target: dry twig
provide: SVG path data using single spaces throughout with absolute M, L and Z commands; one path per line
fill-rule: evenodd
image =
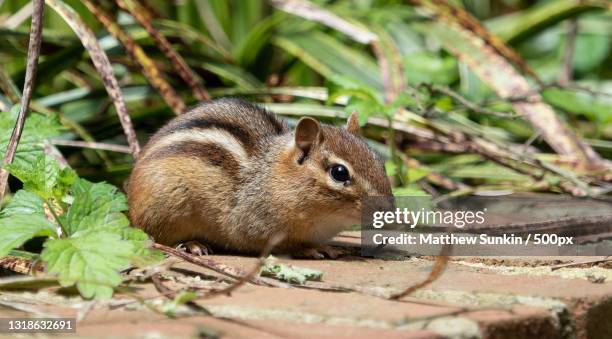
M 436 257 L 434 264 L 427 278 L 421 282 L 411 286 L 401 292 L 391 295 L 388 299 L 394 300 L 398 300 L 420 289 L 429 285 L 437 280 L 442 274 L 446 268 L 449 260 L 450 260 L 450 256 L 449 256 L 452 245 L 445 245 L 442 249 L 440 255 Z
M 44 11 L 44 0 L 34 0 L 33 5 L 34 5 L 32 17 L 31 29 L 28 50 L 25 79 L 23 93 L 21 99 L 21 105 L 18 116 L 16 120 L 15 125 L 8 143 L 3 163 L 3 165 L 11 164 L 14 158 L 21 135 L 24 127 L 27 111 L 28 111 L 35 79 L 38 61 L 40 53 L 40 47 L 42 39 L 42 22 Z M 2 201 L 8 184 L 8 173 L 4 168 L 0 168 L 0 201 Z
M 235 290 L 259 275 L 261 269 L 265 263 L 265 259 L 269 256 L 274 247 L 276 247 L 284 238 L 284 236 L 278 235 L 269 240 L 265 247 L 262 251 L 258 259 L 257 263 L 251 270 L 251 271 L 244 275 L 242 278 L 226 288 L 218 290 L 214 290 L 205 295 L 206 299 L 214 296 L 223 294 L 228 295 Z
M 247 273 L 239 269 L 215 262 L 214 260 L 190 254 L 183 251 L 180 251 L 174 248 L 157 243 L 153 243 L 153 247 L 158 249 L 166 253 L 183 259 L 189 262 L 237 280 L 240 280 L 249 275 Z M 290 285 L 257 277 L 252 277 L 249 282 L 257 285 L 286 288 L 290 286 Z
M 573 18 L 568 23 L 566 39 L 563 53 L 563 66 L 562 70 L 559 75 L 558 81 L 559 85 L 563 86 L 567 86 L 571 81 L 573 77 L 573 63 L 575 50 L 576 40 L 578 32 L 578 23 L 577 19 Z
M 66 140 L 54 139 L 55 140 L 50 140 L 51 144 L 59 146 L 77 147 L 95 149 L 100 150 L 104 150 L 122 153 L 130 153 L 131 151 L 129 147 L 127 146 L 113 144 L 93 142 L 83 141 Z

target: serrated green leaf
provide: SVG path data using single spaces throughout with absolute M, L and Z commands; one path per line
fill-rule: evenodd
M 47 264 L 47 272 L 57 274 L 61 285 L 67 287 L 76 284 L 77 288 L 83 297 L 88 298 L 103 299 L 112 297 L 113 289 L 123 281 L 119 271 L 128 267 L 130 263 L 130 259 L 134 253 L 134 246 L 128 241 L 122 240 L 119 234 L 101 231 L 94 232 L 82 232 L 70 238 L 45 241 L 41 257 Z
M 37 215 L 13 215 L 13 216 L 0 219 L 0 257 L 7 255 L 11 250 L 19 247 L 32 238 L 38 236 L 44 236 L 53 237 L 57 236 L 54 225 L 43 216 Z
M 39 259 L 39 254 L 30 252 L 29 251 L 17 250 L 13 249 L 15 250 L 11 250 L 8 254 L 10 256 L 24 258 L 30 260 L 35 260 Z
M 309 280 L 320 280 L 323 274 L 321 271 L 289 265 L 274 263 L 275 258 L 273 256 L 269 256 L 266 260 L 266 264 L 262 267 L 261 274 L 263 276 L 268 276 L 276 278 L 280 280 L 292 283 L 303 284 Z
M 0 218 L 4 218 L 17 215 L 33 215 L 45 217 L 45 213 L 43 204 L 44 204 L 43 200 L 37 195 L 31 192 L 24 190 L 19 190 L 15 194 L 10 201 L 0 213 Z
M 599 96 L 590 95 L 592 94 L 585 92 L 555 88 L 551 88 L 543 91 L 543 96 L 546 101 L 552 105 L 572 113 L 584 115 L 592 121 L 599 122 L 605 124 L 612 122 L 612 96 L 604 94 Z
M 15 154 L 14 164 L 27 164 L 32 162 L 40 156 L 44 154 L 42 146 L 44 140 L 50 137 L 59 135 L 61 130 L 61 126 L 56 116 L 48 116 L 35 113 L 31 113 L 25 121 L 23 133 Z M 4 158 L 10 136 L 14 127 L 17 114 L 19 109 L 19 105 L 15 105 L 11 110 L 9 114 L 0 114 L 0 158 Z
M 131 242 L 134 247 L 134 254 L 132 258 L 132 264 L 139 266 L 151 265 L 164 259 L 163 253 L 157 249 L 151 248 L 152 241 L 148 234 L 141 230 L 133 227 L 116 227 L 115 229 L 111 229 L 110 231 L 117 232 L 123 240 Z M 106 230 L 109 227 L 105 227 Z
M 103 183 L 92 183 L 83 179 L 77 179 L 72 188 L 73 203 L 65 214 L 60 217 L 60 221 L 70 236 L 77 232 L 100 227 L 109 228 L 117 227 L 119 228 L 128 227 L 129 221 L 125 215 L 121 212 L 127 209 L 127 202 L 124 194 L 118 192 L 117 188 L 109 184 Z
M 4 166 L 10 173 L 21 181 L 24 185 L 25 190 L 35 193 L 45 200 L 56 197 L 59 200 L 65 194 L 68 187 L 76 178 L 74 171 L 68 168 L 60 169 L 59 164 L 53 159 L 48 157 L 43 154 L 39 154 L 30 162 L 17 162 Z

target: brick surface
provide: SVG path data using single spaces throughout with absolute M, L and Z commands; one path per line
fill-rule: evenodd
M 227 296 L 196 300 L 199 305 L 205 307 L 214 316 L 207 316 L 183 306 L 179 307 L 176 318 L 170 318 L 159 312 L 162 303 L 166 301 L 150 282 L 133 284 L 131 294 L 118 294 L 113 302 L 98 302 L 88 312 L 86 304 L 69 291 L 64 291 L 67 299 L 49 291 L 26 293 L 15 291 L 0 292 L 0 316 L 30 316 L 38 312 L 66 316 L 79 316 L 84 319 L 78 323 L 78 337 L 194 337 L 203 333 L 215 333 L 228 338 L 370 338 L 380 336 L 387 338 L 429 338 L 452 337 L 515 338 L 612 338 L 612 270 L 605 264 L 551 270 L 549 265 L 585 258 L 454 258 L 443 275 L 431 285 L 400 301 L 387 300 L 386 296 L 419 282 L 427 276 L 433 264 L 433 258 L 410 258 L 400 261 L 346 257 L 338 260 L 298 260 L 279 258 L 281 262 L 323 271 L 323 279 L 319 282 L 308 282 L 305 288 L 272 288 L 247 284 Z M 174 265 L 164 284 L 176 290 L 192 286 L 204 288 L 228 286 L 228 282 L 219 281 L 216 274 L 206 269 L 182 262 Z M 255 258 L 230 255 L 215 255 L 209 257 L 217 262 L 248 270 L 257 262 Z M 352 232 L 336 239 L 351 245 L 359 241 Z M 350 288 L 352 292 L 329 291 L 338 288 Z M 2 308 L 3 304 L 17 305 L 17 308 Z M 133 299 L 134 293 L 141 298 L 140 302 Z

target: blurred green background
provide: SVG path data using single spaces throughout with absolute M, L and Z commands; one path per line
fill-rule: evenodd
M 379 36 L 389 60 L 403 72 L 408 86 L 393 102 L 384 102 L 384 83 L 375 54 L 371 48 L 338 31 L 311 20 L 279 10 L 268 1 L 252 0 L 193 0 L 151 1 L 144 2 L 154 17 L 151 21 L 154 28 L 171 42 L 173 47 L 194 71 L 212 97 L 239 96 L 268 105 L 270 109 L 295 120 L 301 115 L 313 115 L 331 123 L 340 123 L 347 112 L 359 109 L 363 123 L 368 118 L 392 119 L 400 106 L 415 114 L 414 123 L 423 128 L 433 127 L 418 119 L 434 119 L 441 126 L 458 126 L 507 144 L 529 144 L 542 159 L 556 159 L 555 155 L 529 124 L 520 118 L 499 116 L 479 112 L 452 95 L 431 89 L 435 84 L 480 107 L 513 114 L 510 101 L 499 97 L 474 71 L 473 66 L 459 61 L 457 52 L 445 44 L 445 30 L 431 29 L 430 23 L 443 22 L 451 32 L 453 24 L 405 1 L 358 0 L 346 1 L 313 1 L 324 9 Z M 530 76 L 516 66 L 561 118 L 605 158 L 612 158 L 612 11 L 605 1 L 466 0 L 448 2 L 470 13 L 503 43 L 515 49 L 537 76 Z M 42 50 L 34 94 L 33 110 L 49 114 L 60 114 L 64 129 L 61 139 L 80 140 L 86 138 L 99 142 L 125 145 L 126 141 L 111 101 L 79 38 L 53 9 L 46 6 Z M 539 186 L 534 179 L 467 150 L 439 150 L 415 141 L 409 133 L 368 124 L 363 130 L 372 145 L 389 159 L 387 167 L 400 191 L 413 192 L 430 189 L 444 193 L 463 187 L 437 183 L 429 174 L 436 173 L 455 182 L 483 189 L 555 190 Z M 65 0 L 94 32 L 111 61 L 124 95 L 141 144 L 157 129 L 175 115 L 144 74 L 138 60 L 127 55 L 123 44 L 113 37 L 91 11 L 80 1 Z M 5 108 L 13 106 L 23 84 L 29 32 L 28 0 L 0 0 L 0 101 Z M 114 21 L 141 46 L 179 97 L 189 106 L 198 102 L 192 90 L 177 74 L 157 43 L 135 19 L 113 1 L 94 1 L 99 8 L 111 14 Z M 120 185 L 129 173 L 133 161 L 129 154 L 60 146 L 60 150 L 79 174 L 93 180 L 106 180 Z

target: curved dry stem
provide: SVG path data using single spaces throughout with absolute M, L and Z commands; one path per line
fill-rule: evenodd
M 185 260 L 191 263 L 208 269 L 236 280 L 240 280 L 248 274 L 239 269 L 222 264 L 216 262 L 212 259 L 194 255 L 178 250 L 174 248 L 157 243 L 154 243 L 152 247 L 158 249 L 167 254 L 172 255 Z M 271 280 L 267 280 L 257 277 L 252 277 L 248 282 L 258 285 L 273 287 L 287 287 L 289 285 Z
M 130 118 L 127 109 L 122 93 L 117 80 L 113 73 L 110 61 L 100 46 L 93 32 L 85 24 L 76 12 L 70 7 L 60 0 L 47 0 L 47 4 L 55 10 L 73 30 L 79 38 L 85 48 L 89 53 L 93 63 L 100 75 L 106 90 L 113 101 L 116 110 L 128 142 L 132 156 L 136 159 L 140 151 L 140 147 Z
M 224 294 L 225 295 L 230 295 L 233 291 L 237 289 L 259 275 L 263 266 L 265 263 L 265 259 L 269 256 L 272 251 L 286 236 L 280 235 L 276 235 L 269 240 L 264 248 L 261 252 L 257 263 L 251 270 L 251 271 L 244 275 L 242 278 L 226 288 L 218 290 L 214 290 L 210 292 L 203 297 L 207 298 L 211 298 L 211 297 Z
M 82 148 L 86 148 L 98 150 L 105 150 L 114 152 L 125 153 L 130 153 L 130 148 L 127 146 L 112 144 L 95 142 L 83 141 L 69 140 L 53 139 L 55 140 L 50 140 L 51 144 L 58 146 L 77 147 Z
M 440 255 L 436 257 L 433 267 L 426 279 L 418 283 L 413 285 L 398 293 L 391 295 L 388 299 L 394 300 L 398 300 L 412 293 L 429 285 L 434 282 L 442 275 L 446 268 L 451 257 L 449 256 L 452 246 L 453 245 L 445 245 L 442 249 Z
M 42 37 L 42 22 L 44 11 L 44 0 L 34 0 L 33 5 L 33 10 L 31 28 L 28 50 L 25 79 L 23 93 L 21 97 L 21 105 L 15 125 L 8 143 L 3 163 L 3 165 L 9 164 L 13 161 L 16 151 L 23 129 L 32 94 L 36 73 L 37 66 L 40 53 L 40 48 Z M 2 201 L 5 192 L 7 188 L 8 173 L 3 167 L 0 171 L 0 201 Z

